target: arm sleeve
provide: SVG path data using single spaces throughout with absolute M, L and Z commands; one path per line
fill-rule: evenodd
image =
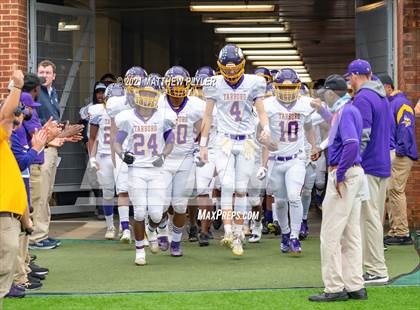
M 126 131 L 120 130 L 119 130 L 116 135 L 115 141 L 119 144 L 121 144 L 122 145 L 128 134 Z
M 29 149 L 26 153 L 23 147 L 19 141 L 18 137 L 14 135 L 13 134 L 11 139 L 12 145 L 12 151 L 19 166 L 20 171 L 23 171 L 27 169 L 32 164 L 35 159 L 37 155 L 36 151 L 32 149 Z
M 319 113 L 324 120 L 329 124 L 331 124 L 332 116 L 331 112 L 324 106 L 322 105 L 318 113 Z

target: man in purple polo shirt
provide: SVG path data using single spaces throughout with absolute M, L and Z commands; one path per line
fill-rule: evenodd
M 366 60 L 358 59 L 349 64 L 347 76 L 355 93 L 353 104 L 358 108 L 363 119 L 363 131 L 361 148 L 362 160 L 361 164 L 367 176 L 370 198 L 363 202 L 361 218 L 363 249 L 363 263 L 366 270 L 364 277 L 366 283 L 388 283 L 388 272 L 384 257 L 383 230 L 382 224 L 388 179 L 391 174 L 390 144 L 391 129 L 393 125 L 390 106 L 382 83 L 371 80 L 372 72 L 370 64 Z
M 336 74 L 328 77 L 320 94 L 333 112 L 331 120 L 331 129 L 329 135 L 328 158 L 329 172 L 326 193 L 322 207 L 323 215 L 321 229 L 321 262 L 322 276 L 325 288 L 323 293 L 309 297 L 310 301 L 322 302 L 331 301 L 341 301 L 349 299 L 367 299 L 367 293 L 364 287 L 362 264 L 362 247 L 360 225 L 361 203 L 361 192 L 364 174 L 361 164 L 360 148 L 363 122 L 359 111 L 353 105 L 349 99 L 343 104 L 343 98 L 348 98 L 346 80 Z

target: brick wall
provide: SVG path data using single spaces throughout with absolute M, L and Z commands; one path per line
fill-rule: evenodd
M 7 85 L 11 72 L 12 64 L 16 63 L 19 69 L 23 70 L 27 70 L 28 46 L 27 21 L 27 0 L 0 0 L 0 98 L 4 98 L 7 93 Z
M 420 0 L 398 0 L 398 7 L 398 66 L 399 88 L 403 90 L 414 104 L 420 99 Z M 407 186 L 408 217 L 411 228 L 420 229 L 420 161 L 417 161 L 413 167 Z M 417 118 L 416 123 L 417 144 L 420 148 L 420 118 Z

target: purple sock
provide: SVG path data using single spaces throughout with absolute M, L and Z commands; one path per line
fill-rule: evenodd
M 113 210 L 114 206 L 110 205 L 103 205 L 103 211 L 105 216 L 109 216 L 113 215 Z
M 120 222 L 122 229 L 122 230 L 126 230 L 129 229 L 129 222 L 127 221 L 122 221 Z

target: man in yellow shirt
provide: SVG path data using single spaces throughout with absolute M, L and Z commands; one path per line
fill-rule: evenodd
M 14 125 L 18 120 L 14 113 L 17 109 L 20 99 L 21 89 L 23 85 L 23 74 L 21 70 L 16 70 L 16 66 L 14 65 L 11 79 L 13 83 L 10 93 L 3 104 L 0 109 L 0 258 L 0 309 L 2 308 L 3 298 L 9 291 L 11 287 L 16 266 L 17 257 L 19 246 L 19 236 L 21 229 L 21 219 L 24 215 L 26 220 L 22 222 L 25 228 L 30 228 L 32 222 L 28 219 L 27 208 L 27 198 L 25 188 L 17 162 L 10 148 L 8 140 Z

